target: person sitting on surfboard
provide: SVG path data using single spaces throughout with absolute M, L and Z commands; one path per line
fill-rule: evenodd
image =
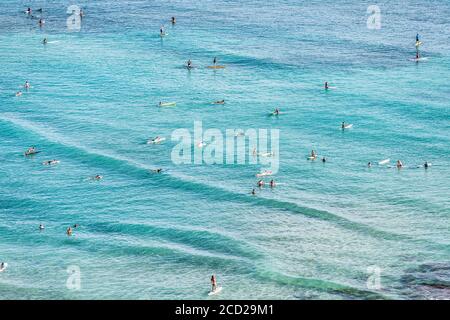
M 253 188 L 251 193 L 252 195 L 256 195 L 256 192 L 254 188 Z
M 341 127 L 343 129 L 345 129 L 345 122 L 342 122 Z
M 270 186 L 271 188 L 275 187 L 275 181 L 272 179 L 270 182 Z
M 322 160 L 323 164 L 324 163 L 327 161 L 325 157 L 323 157 Z
M 5 261 L 4 263 L 3 261 L 0 265 L 0 270 L 3 271 L 6 267 Z
M 164 26 L 161 26 L 160 29 L 160 34 L 162 37 L 165 33 L 164 32 Z
M 262 187 L 264 186 L 264 181 L 263 180 L 259 180 L 257 184 L 257 186 L 261 188 Z
M 71 236 L 72 234 L 72 229 L 73 228 L 69 227 L 66 232 L 68 236 Z
M 29 6 L 26 11 L 27 14 L 30 15 L 32 14 L 32 10 Z
M 24 85 L 24 88 L 28 90 L 31 86 L 28 80 L 27 80 Z
M 187 66 L 188 68 L 192 68 L 192 61 L 189 59 L 187 62 Z
M 367 165 L 368 167 L 369 169 L 372 165 L 371 161 L 370 163 L 369 161 Z
M 217 284 L 215 275 L 214 274 L 211 276 L 211 280 L 212 290 L 210 291 L 214 292 L 217 288 Z
M 214 65 L 218 64 L 217 63 L 217 59 L 218 58 L 214 57 L 213 62 Z
M 42 43 L 43 43 L 45 46 L 48 42 L 47 38 L 44 38 Z
M 44 230 L 44 228 L 45 228 L 43 224 L 40 224 L 39 226 L 39 230 Z
M 429 166 L 429 164 L 426 160 L 424 164 L 425 165 L 423 165 L 426 170 Z
M 277 107 L 273 113 L 275 115 L 279 115 L 280 113 L 279 109 Z
M 311 153 L 311 158 L 315 159 L 316 157 L 317 159 L 317 156 L 314 150 L 312 150 Z
M 399 169 L 403 167 L 403 165 L 401 161 L 399 160 L 398 159 L 396 166 L 398 167 L 396 168 L 400 168 Z
M 325 89 L 326 90 L 330 89 L 329 88 L 328 82 L 326 81 L 324 85 Z
M 176 23 L 176 18 L 174 17 L 171 18 L 171 23 L 174 24 Z

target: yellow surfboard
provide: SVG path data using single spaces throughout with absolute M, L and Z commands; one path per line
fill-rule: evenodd
M 216 65 L 214 66 L 209 66 L 206 68 L 215 69 L 223 69 L 226 67 L 222 65 Z

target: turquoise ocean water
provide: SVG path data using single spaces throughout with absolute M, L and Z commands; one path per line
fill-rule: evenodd
M 202 1 L 77 1 L 85 11 L 81 32 L 68 32 L 66 25 L 68 1 L 3 1 L 0 13 L 0 261 L 8 262 L 8 269 L 0 274 L 0 299 L 208 299 L 209 276 L 215 273 L 224 290 L 213 299 L 369 299 L 450 298 L 450 104 L 450 3 L 444 0 L 396 2 L 380 0 L 382 29 L 373 31 L 366 27 L 368 3 L 359 1 Z M 169 138 L 175 128 L 193 129 L 194 120 L 202 120 L 204 128 L 280 129 L 280 170 L 274 177 L 279 184 L 273 191 L 266 187 L 250 196 L 260 165 L 173 165 L 170 156 L 174 142 L 150 146 L 145 141 L 159 134 Z M 80 266 L 82 290 L 69 290 L 66 286 L 68 266 Z M 366 167 L 367 161 L 377 162 L 386 158 L 401 159 L 407 167 L 401 170 L 384 166 Z M 27 7 L 44 8 L 45 26 L 40 30 L 36 20 L 22 13 Z M 371 265 L 379 268 L 381 289 L 366 286 Z M 415 33 L 421 34 L 423 62 L 413 64 Z M 312 147 L 328 158 L 327 164 L 305 160 Z M 27 159 L 22 153 L 33 144 L 43 152 Z M 207 69 L 215 55 L 226 68 L 218 71 Z M 18 98 L 14 94 L 27 79 L 33 88 Z M 175 108 L 155 108 L 158 101 L 177 101 Z M 266 115 L 278 106 L 287 114 L 274 118 Z M 60 159 L 59 166 L 42 166 L 43 160 Z M 80 225 L 69 239 L 65 228 L 76 223 Z M 190 58 L 198 68 L 188 71 L 182 65 Z M 355 125 L 351 130 L 339 130 L 342 120 Z M 321 86 L 327 80 L 337 89 L 326 92 Z M 166 25 L 167 37 L 159 38 L 159 25 Z M 415 167 L 426 161 L 434 165 L 427 170 Z M 90 181 L 88 177 L 98 174 L 105 176 L 102 181 Z M 159 175 L 148 173 L 159 166 L 166 171 Z M 226 99 L 226 105 L 210 105 L 211 101 Z M 177 16 L 177 25 L 170 25 L 170 16 Z M 41 232 L 37 229 L 41 222 L 47 228 Z M 50 42 L 44 47 L 41 42 L 45 36 Z

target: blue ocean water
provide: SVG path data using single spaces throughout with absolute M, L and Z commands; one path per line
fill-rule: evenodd
M 450 2 L 443 0 L 401 2 L 379 1 L 382 27 L 378 30 L 367 29 L 367 3 L 356 1 L 184 1 L 77 1 L 85 13 L 80 32 L 68 32 L 66 25 L 68 1 L 5 1 L 0 12 L 0 260 L 8 263 L 7 271 L 0 273 L 0 299 L 208 299 L 209 279 L 214 272 L 224 290 L 212 299 L 433 299 L 450 297 L 450 151 L 450 87 Z M 175 128 L 193 129 L 193 121 L 202 121 L 204 128 L 280 129 L 280 170 L 273 178 L 280 184 L 274 189 L 266 187 L 251 195 L 260 165 L 175 165 L 171 160 L 172 140 L 160 145 L 145 145 L 146 139 L 159 135 L 169 138 Z M 66 286 L 69 266 L 80 267 L 81 290 L 71 290 Z M 39 28 L 36 20 L 23 13 L 27 6 L 44 9 L 45 27 Z M 429 60 L 413 63 L 416 32 L 423 38 L 422 55 Z M 403 160 L 403 170 L 375 164 L 386 158 Z M 305 160 L 312 148 L 328 158 L 327 164 Z M 366 285 L 374 268 L 379 271 L 381 288 Z M 23 152 L 33 144 L 43 151 L 33 157 L 23 157 Z M 226 68 L 218 71 L 207 69 L 215 55 Z M 156 108 L 158 101 L 177 101 L 176 108 Z M 27 79 L 33 87 L 19 97 L 14 96 Z M 276 106 L 286 113 L 276 117 L 266 117 Z M 65 236 L 68 225 L 79 224 L 72 237 Z M 182 65 L 190 58 L 198 68 L 188 71 Z M 43 160 L 60 159 L 58 166 L 42 166 Z M 341 121 L 354 124 L 351 130 L 340 131 Z M 168 35 L 161 39 L 158 28 L 164 23 Z M 337 89 L 324 91 L 323 82 L 328 81 Z M 88 179 L 97 173 L 105 177 L 100 182 Z M 428 170 L 416 167 L 427 161 L 433 164 Z M 226 105 L 210 105 L 211 101 L 226 99 Z M 159 167 L 165 169 L 160 175 L 148 172 Z M 169 23 L 172 15 L 178 19 L 174 27 Z M 50 43 L 42 46 L 44 36 Z

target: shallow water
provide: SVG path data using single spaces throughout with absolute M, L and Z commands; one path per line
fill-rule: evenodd
M 66 24 L 68 1 L 30 1 L 33 8 L 43 7 L 46 24 L 42 29 L 22 12 L 29 3 L 7 0 L 0 14 L 0 139 L 0 261 L 8 262 L 9 268 L 0 275 L 0 299 L 207 299 L 210 274 L 215 273 L 224 290 L 212 299 L 294 299 L 449 298 L 447 268 L 450 260 L 449 139 L 450 5 L 447 1 L 410 1 L 407 6 L 381 0 L 382 29 L 368 30 L 366 6 L 358 2 L 292 1 L 188 1 L 79 1 L 85 12 L 81 32 L 67 32 Z M 171 131 L 182 127 L 192 131 L 195 120 L 202 121 L 204 128 L 233 129 L 263 128 L 280 130 L 280 169 L 274 178 L 280 184 L 272 190 L 266 187 L 250 195 L 261 165 L 175 165 L 171 160 Z M 81 291 L 66 288 L 67 268 L 73 264 L 81 269 Z M 415 55 L 414 36 L 420 32 L 427 61 L 417 64 L 408 60 Z M 381 290 L 367 287 L 370 265 L 381 268 Z M 387 158 L 402 160 L 407 167 L 401 170 L 387 166 L 365 166 Z M 328 163 L 306 161 L 306 156 L 313 148 L 328 158 Z M 205 68 L 215 55 L 226 68 L 216 71 Z M 147 138 L 163 135 L 169 140 L 160 145 L 145 145 Z M 33 87 L 19 98 L 13 95 L 27 79 Z M 33 144 L 43 152 L 27 159 L 22 153 Z M 177 101 L 176 108 L 155 108 L 158 101 Z M 67 226 L 80 224 L 70 239 L 64 234 Z M 56 158 L 62 162 L 57 166 L 43 166 L 42 161 Z M 266 116 L 278 105 L 285 114 L 275 117 Z M 198 68 L 188 71 L 182 65 L 190 58 Z M 162 39 L 158 35 L 160 24 L 165 24 L 168 35 Z M 354 124 L 352 130 L 340 131 L 341 121 Z M 427 170 L 415 168 L 426 160 L 434 165 Z M 326 80 L 337 88 L 326 92 L 321 88 Z M 105 177 L 100 182 L 88 179 L 98 173 Z M 427 271 L 433 265 L 440 266 L 435 276 Z M 212 101 L 226 99 L 226 105 L 210 105 Z M 164 168 L 162 175 L 148 173 L 158 167 Z M 169 24 L 170 16 L 178 17 L 175 27 Z M 45 36 L 50 40 L 46 47 L 40 43 Z M 39 233 L 38 224 L 45 224 L 46 229 Z

